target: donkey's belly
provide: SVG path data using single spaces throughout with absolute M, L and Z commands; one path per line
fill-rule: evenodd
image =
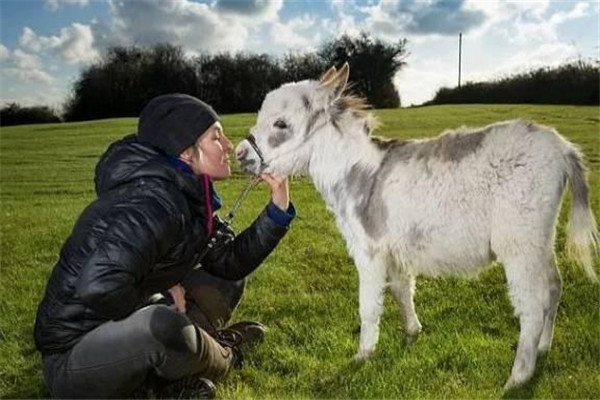
M 468 276 L 476 274 L 489 265 L 493 258 L 488 239 L 483 236 L 467 235 L 463 232 L 454 232 L 443 235 L 431 235 L 429 241 L 421 240 L 416 240 L 414 232 L 408 235 L 404 244 L 398 258 L 416 274 L 431 276 L 454 275 Z

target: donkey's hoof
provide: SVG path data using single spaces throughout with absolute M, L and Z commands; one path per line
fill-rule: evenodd
M 370 349 L 372 350 L 359 350 L 357 354 L 353 357 L 353 360 L 357 362 L 362 362 L 369 358 L 373 353 L 374 350 Z
M 405 342 L 407 346 L 409 346 L 413 344 L 413 343 L 417 341 L 419 334 L 418 332 L 414 334 L 407 334 L 405 337 Z
M 503 388 L 503 392 L 506 393 L 512 390 L 514 390 L 519 388 L 526 382 L 524 381 L 519 381 L 512 377 L 510 377 L 510 378 L 506 383 Z

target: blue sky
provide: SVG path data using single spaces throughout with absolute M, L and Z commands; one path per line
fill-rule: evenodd
M 599 36 L 600 0 L 583 1 L 423 0 L 169 0 L 0 0 L 0 102 L 5 103 L 14 101 L 26 105 L 42 104 L 60 108 L 80 70 L 96 60 L 103 50 L 112 45 L 148 44 L 166 42 L 182 46 L 190 56 L 203 52 L 239 51 L 266 52 L 276 55 L 316 49 L 323 41 L 346 33 L 352 35 L 364 30 L 383 40 L 409 39 L 407 66 L 396 75 L 394 81 L 404 105 L 418 104 L 431 98 L 440 86 L 456 86 L 458 33 L 463 31 L 463 82 L 491 79 L 545 65 L 555 65 L 580 58 L 596 60 L 600 58 Z

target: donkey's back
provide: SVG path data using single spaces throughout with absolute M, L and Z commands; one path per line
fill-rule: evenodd
M 514 254 L 521 254 L 533 251 L 532 247 L 551 248 L 555 223 L 566 178 L 574 173 L 583 172 L 578 151 L 551 128 L 520 120 L 494 124 L 480 129 L 463 129 L 446 132 L 436 138 L 418 141 L 395 141 L 379 144 L 386 152 L 378 183 L 390 215 L 383 223 L 388 225 L 386 240 L 378 242 L 389 246 L 397 261 L 416 274 L 436 275 L 474 273 L 498 256 L 505 259 Z M 586 208 L 587 196 L 585 180 L 576 179 L 575 183 L 582 186 L 573 192 L 581 196 L 574 201 Z

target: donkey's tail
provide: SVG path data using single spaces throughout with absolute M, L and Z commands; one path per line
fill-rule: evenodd
M 589 188 L 586 178 L 586 169 L 583 163 L 581 153 L 573 147 L 569 146 L 570 147 L 565 154 L 565 159 L 567 166 L 567 173 L 570 184 L 572 199 L 571 211 L 569 221 L 567 228 L 567 249 L 568 253 L 571 257 L 582 265 L 587 275 L 593 281 L 597 283 L 598 279 L 593 267 L 593 257 L 598 254 L 599 235 L 597 225 L 594 216 L 590 207 Z

